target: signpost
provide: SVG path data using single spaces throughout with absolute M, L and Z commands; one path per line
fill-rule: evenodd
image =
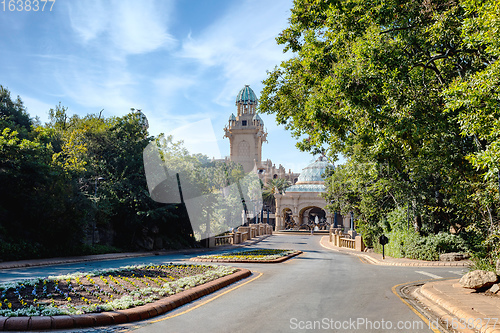
M 383 250 L 383 259 L 385 259 L 385 246 L 389 241 L 389 240 L 386 236 L 382 234 L 379 238 L 379 242 L 382 246 Z

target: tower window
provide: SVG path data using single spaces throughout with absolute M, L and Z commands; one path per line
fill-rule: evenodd
M 242 120 L 242 126 L 247 126 L 247 120 Z

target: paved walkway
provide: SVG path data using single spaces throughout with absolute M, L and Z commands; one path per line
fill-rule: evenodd
M 455 330 L 459 332 L 468 332 L 500 333 L 500 297 L 491 295 L 489 296 L 482 293 L 477 293 L 473 290 L 464 288 L 458 283 L 459 279 L 445 279 L 426 283 L 418 290 L 414 294 L 420 301 L 439 317 L 442 322 L 447 323 Z M 430 262 L 419 260 L 386 257 L 382 260 L 382 255 L 375 253 L 366 253 L 343 248 L 335 247 L 329 240 L 328 236 L 323 236 L 320 241 L 322 246 L 331 250 L 358 256 L 363 260 L 369 263 L 378 265 L 399 266 L 420 266 L 424 267 L 437 266 L 466 266 L 470 265 L 470 261 L 447 262 Z
M 426 283 L 415 295 L 423 303 L 439 316 L 442 321 L 447 322 L 460 332 L 478 332 L 466 328 L 476 325 L 479 331 L 490 333 L 494 332 L 500 333 L 500 297 L 475 293 L 471 290 L 463 288 L 458 284 L 458 279 L 439 280 Z M 161 255 L 169 253 L 193 253 L 244 247 L 259 242 L 270 235 L 264 235 L 237 245 L 222 246 L 212 249 L 190 249 L 174 251 L 150 252 L 121 253 L 74 257 L 28 260 L 13 262 L 0 262 L 0 269 L 61 264 L 66 263 L 148 256 L 156 254 Z M 364 261 L 371 264 L 393 266 L 420 266 L 424 267 L 435 266 L 468 266 L 470 261 L 448 262 L 430 262 L 418 260 L 386 257 L 383 260 L 381 255 L 376 253 L 365 253 L 333 246 L 328 240 L 328 236 L 321 236 L 320 243 L 324 248 L 335 251 L 358 256 Z
M 472 329 L 487 333 L 500 332 L 500 296 L 489 296 L 482 293 L 477 293 L 473 290 L 464 288 L 458 283 L 459 279 L 450 279 L 445 280 L 435 281 L 427 283 L 417 290 L 415 296 L 423 303 L 428 305 L 434 313 L 438 315 L 441 321 L 447 323 L 453 328 L 460 332 L 477 332 Z

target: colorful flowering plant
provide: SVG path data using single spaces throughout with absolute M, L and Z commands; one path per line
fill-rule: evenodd
M 264 260 L 272 260 L 280 258 L 286 256 L 295 252 L 294 250 L 274 249 L 259 249 L 257 250 L 252 250 L 236 252 L 231 252 L 219 254 L 198 256 L 197 258 L 202 259 L 208 259 L 231 260 L 253 260 L 257 261 Z
M 153 302 L 161 297 L 165 297 L 233 273 L 237 270 L 231 267 L 207 265 L 184 265 L 180 264 L 158 265 L 129 266 L 116 269 L 94 271 L 86 273 L 78 272 L 73 274 L 25 280 L 21 282 L 15 282 L 0 284 L 0 316 L 47 316 L 67 314 L 79 314 L 124 309 Z

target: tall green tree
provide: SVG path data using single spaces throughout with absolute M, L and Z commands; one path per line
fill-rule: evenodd
M 0 127 L 4 128 L 8 127 L 24 135 L 31 131 L 31 127 L 33 123 L 26 110 L 22 101 L 18 95 L 17 99 L 14 101 L 12 98 L 8 89 L 0 85 Z
M 295 0 L 291 11 L 290 24 L 276 40 L 293 56 L 268 74 L 260 101 L 260 110 L 276 115 L 278 123 L 283 124 L 299 140 L 298 147 L 314 153 L 325 151 L 334 158 L 339 153 L 344 155 L 352 166 L 373 162 L 377 169 L 385 168 L 389 172 L 366 183 L 362 173 L 349 175 L 352 186 L 346 193 L 355 193 L 360 203 L 373 196 L 372 191 L 360 191 L 356 184 L 364 183 L 362 187 L 368 189 L 383 180 L 382 188 L 398 188 L 401 197 L 392 195 L 390 207 L 395 207 L 403 201 L 410 209 L 415 230 L 424 233 L 433 233 L 451 228 L 460 230 L 482 219 L 487 208 L 479 202 L 470 200 L 483 186 L 477 183 L 477 173 L 466 158 L 476 149 L 474 137 L 464 135 L 459 123 L 460 110 L 446 107 L 446 90 L 459 79 L 483 71 L 495 58 L 485 52 L 479 43 L 470 43 L 468 32 L 478 13 L 474 1 L 411 1 L 397 0 L 361 1 Z M 358 203 L 359 223 L 372 223 L 369 209 Z M 492 0 L 481 4 L 493 4 Z
M 475 185 L 476 191 L 472 199 L 480 205 L 486 207 L 488 224 L 492 227 L 498 225 L 498 207 L 500 179 L 500 67 L 498 61 L 500 54 L 500 42 L 498 38 L 500 31 L 500 8 L 496 1 L 471 1 L 467 0 L 461 2 L 466 14 L 463 23 L 464 44 L 471 48 L 478 50 L 482 53 L 483 66 L 478 66 L 477 70 L 467 72 L 455 78 L 444 93 L 447 111 L 455 115 L 464 136 L 474 141 L 475 148 L 467 157 L 482 178 L 475 179 Z
M 72 180 L 64 166 L 54 162 L 54 131 L 35 126 L 24 108 L 20 97 L 15 102 L 11 100 L 9 91 L 0 86 L 1 104 L 0 109 L 0 256 L 5 260 L 59 255 L 62 253 L 75 254 L 75 245 L 80 243 L 80 238 L 84 228 L 82 217 L 87 206 L 84 197 L 79 194 L 77 186 Z

